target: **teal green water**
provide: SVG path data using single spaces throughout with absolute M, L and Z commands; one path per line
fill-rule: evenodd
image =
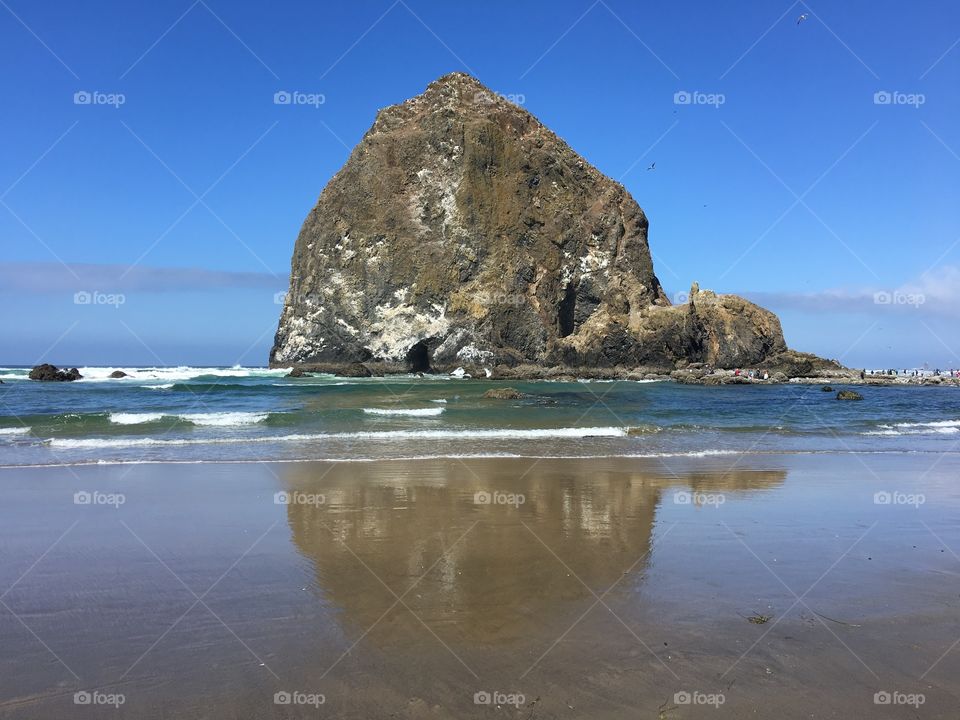
M 840 402 L 814 385 L 698 387 L 664 382 L 512 382 L 526 397 L 509 401 L 484 399 L 484 391 L 509 383 L 444 376 L 345 379 L 328 376 L 290 380 L 283 369 L 185 368 L 123 368 L 134 377 L 117 380 L 106 379 L 113 368 L 81 368 L 86 379 L 73 383 L 37 383 L 26 380 L 26 368 L 0 368 L 0 465 L 157 461 L 243 461 L 329 459 L 359 460 L 398 457 L 510 455 L 528 456 L 657 455 L 789 452 L 953 452 L 960 443 L 960 391 L 952 388 L 865 387 L 863 402 Z

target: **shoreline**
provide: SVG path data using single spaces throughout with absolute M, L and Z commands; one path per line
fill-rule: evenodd
M 716 449 L 653 453 L 617 453 L 578 455 L 549 455 L 494 453 L 446 453 L 405 456 L 324 458 L 320 457 L 298 458 L 238 459 L 206 459 L 184 460 L 158 459 L 132 460 L 95 460 L 71 462 L 0 465 L 0 470 L 49 469 L 153 465 L 255 465 L 352 464 L 407 463 L 438 461 L 530 460 L 537 461 L 657 460 L 678 459 L 705 460 L 736 456 L 747 458 L 764 458 L 818 456 L 835 456 L 839 457 L 863 455 L 916 456 L 942 455 L 947 457 L 960 456 L 960 449 L 948 451 L 940 450 L 866 450 L 844 449 L 802 450 L 779 449 L 775 450 L 752 450 Z

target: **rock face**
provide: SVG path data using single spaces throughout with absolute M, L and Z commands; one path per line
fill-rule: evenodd
M 423 94 L 379 112 L 373 125 L 326 188 L 301 228 L 293 254 L 291 283 L 270 358 L 272 367 L 296 366 L 338 372 L 361 363 L 378 371 L 393 372 L 529 366 L 535 368 L 674 368 L 679 360 L 726 368 L 765 364 L 772 368 L 787 349 L 777 316 L 743 299 L 692 288 L 689 303 L 672 307 L 654 273 L 647 237 L 648 219 L 623 186 L 600 173 L 528 112 L 496 95 L 470 76 L 456 72 L 431 83 Z
M 73 381 L 83 378 L 76 367 L 67 371 L 59 370 L 56 366 L 49 364 L 41 364 L 33 368 L 27 377 L 31 380 L 50 382 L 54 381 L 58 382 Z

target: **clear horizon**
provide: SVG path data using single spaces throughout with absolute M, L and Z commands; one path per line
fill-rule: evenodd
M 623 183 L 648 215 L 655 271 L 672 298 L 680 301 L 690 284 L 743 295 L 779 314 L 789 346 L 862 368 L 960 368 L 960 222 L 955 209 L 960 183 L 960 66 L 960 7 L 856 2 L 838 8 L 816 3 L 748 3 L 736 11 L 703 2 L 681 7 L 637 7 L 609 0 L 517 6 L 503 2 L 460 6 L 408 0 L 339 8 L 293 3 L 264 11 L 255 3 L 190 2 L 136 8 L 115 1 L 80 7 L 37 6 L 19 1 L 0 6 L 6 111 L 0 119 L 9 146 L 0 179 L 0 227 L 5 249 L 0 267 L 0 317 L 6 330 L 3 362 L 12 365 L 265 365 L 281 307 L 274 299 L 286 289 L 290 257 L 300 224 L 381 107 L 406 100 L 448 71 L 467 71 L 534 114 L 598 169 Z

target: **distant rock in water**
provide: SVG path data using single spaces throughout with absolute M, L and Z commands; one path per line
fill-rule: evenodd
M 646 215 L 622 185 L 603 175 L 530 114 L 463 73 L 449 74 L 430 84 L 423 94 L 380 111 L 374 123 L 323 192 L 302 226 L 293 254 L 291 282 L 270 358 L 271 366 L 354 373 L 359 362 L 376 372 L 473 370 L 482 367 L 519 368 L 673 369 L 678 361 L 700 362 L 723 369 L 763 365 L 773 370 L 787 349 L 777 316 L 739 297 L 691 288 L 688 304 L 672 306 L 653 271 Z M 796 354 L 784 358 L 803 366 L 809 357 Z
M 524 397 L 523 393 L 511 387 L 506 387 L 504 388 L 498 388 L 487 390 L 483 396 L 486 399 L 494 399 L 505 400 L 520 399 Z
M 855 391 L 849 390 L 842 390 L 837 393 L 836 399 L 841 400 L 847 400 L 858 401 L 863 400 L 863 396 L 859 393 Z
M 41 364 L 33 368 L 29 374 L 29 379 L 38 381 L 51 382 L 57 382 L 74 381 L 83 378 L 76 367 L 67 371 L 59 370 L 56 366 L 49 364 Z
M 120 370 L 116 370 L 111 373 L 108 377 L 111 379 L 118 379 L 126 377 L 131 377 L 130 375 Z

